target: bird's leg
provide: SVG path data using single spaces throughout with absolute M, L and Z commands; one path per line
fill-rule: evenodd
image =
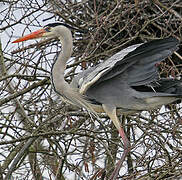
M 121 158 L 117 164 L 112 174 L 109 179 L 110 180 L 114 180 L 116 179 L 118 174 L 119 174 L 119 170 L 120 170 L 123 163 L 131 148 L 130 143 L 124 132 L 123 128 L 121 126 L 119 132 L 119 133 L 122 138 L 124 145 L 124 151 Z
M 126 135 L 125 134 L 120 122 L 117 116 L 116 109 L 116 107 L 109 105 L 103 105 L 103 108 L 104 110 L 110 118 L 114 124 L 115 126 L 118 130 L 121 137 L 123 141 L 124 147 L 124 151 L 121 158 L 117 164 L 112 174 L 109 179 L 110 180 L 115 180 L 117 177 L 119 173 L 119 171 L 125 159 L 131 148 L 130 143 Z

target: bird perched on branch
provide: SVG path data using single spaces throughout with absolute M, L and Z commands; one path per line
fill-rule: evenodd
M 47 25 L 41 29 L 30 34 L 13 41 L 13 44 L 31 39 L 48 37 L 57 38 L 60 40 L 62 46 L 62 50 L 57 58 L 52 65 L 51 76 L 52 85 L 56 93 L 69 103 L 82 107 L 93 113 L 99 112 L 105 112 L 112 121 L 119 132 L 124 144 L 124 151 L 121 158 L 111 176 L 110 179 L 116 179 L 123 162 L 131 149 L 130 144 L 117 115 L 118 113 L 127 115 L 133 113 L 139 112 L 143 110 L 150 110 L 154 108 L 174 102 L 182 98 L 182 81 L 168 78 L 160 78 L 158 72 L 156 65 L 169 56 L 178 49 L 179 41 L 172 37 L 152 41 L 147 43 L 143 43 L 130 46 L 127 48 L 122 50 L 103 62 L 80 73 L 75 77 L 70 85 L 64 80 L 64 73 L 67 60 L 71 57 L 73 45 L 72 35 L 71 31 L 76 28 L 60 23 L 53 23 Z

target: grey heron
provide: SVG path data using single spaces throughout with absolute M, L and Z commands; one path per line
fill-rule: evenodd
M 84 108 L 93 113 L 100 113 L 105 112 L 112 121 L 118 130 L 124 145 L 124 151 L 121 158 L 117 164 L 115 169 L 109 179 L 116 179 L 123 162 L 125 159 L 131 148 L 130 144 L 121 124 L 118 117 L 118 114 L 122 114 L 126 115 L 146 110 L 150 110 L 154 108 L 174 102 L 182 98 L 182 81 L 180 80 L 169 78 L 160 78 L 158 72 L 157 66 L 156 65 L 169 56 L 178 49 L 179 41 L 172 37 L 150 41 L 146 43 L 136 44 L 128 47 L 115 54 L 107 60 L 78 74 L 73 80 L 71 84 L 68 84 L 64 79 L 64 73 L 67 60 L 71 57 L 73 44 L 72 35 L 71 31 L 73 27 L 60 23 L 53 23 L 47 25 L 41 29 L 12 42 L 15 43 L 37 38 L 50 37 L 57 38 L 61 41 L 62 49 L 56 61 L 54 61 L 51 72 L 51 77 L 52 85 L 56 93 L 62 97 L 67 102 Z

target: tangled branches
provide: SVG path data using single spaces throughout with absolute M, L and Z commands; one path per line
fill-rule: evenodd
M 24 44 L 17 46 L 10 44 L 16 36 L 20 36 L 51 22 L 60 21 L 73 26 L 83 32 L 74 32 L 74 52 L 67 66 L 65 77 L 68 83 L 78 71 L 100 63 L 120 50 L 130 45 L 160 38 L 172 36 L 181 39 L 182 17 L 182 2 L 178 0 L 174 1 L 159 0 L 137 0 L 133 1 L 123 0 L 92 0 L 78 1 L 62 0 L 34 1 L 16 0 L 12 1 L 1 1 L 0 29 L 2 33 L 0 56 L 0 123 L 1 129 L 0 133 L 1 139 L 0 144 L 1 148 L 0 155 L 1 162 L 0 171 L 0 178 L 9 179 L 13 177 L 28 179 L 50 179 L 54 177 L 58 179 L 105 179 L 112 170 L 113 166 L 122 153 L 123 147 L 117 132 L 106 115 L 102 114 L 99 119 L 92 118 L 84 110 L 76 108 L 61 101 L 51 88 L 49 73 L 53 62 L 61 48 L 57 40 L 46 40 L 30 44 Z M 124 179 L 164 179 L 177 177 L 182 173 L 181 154 L 182 145 L 181 138 L 181 104 L 174 104 L 149 112 L 145 112 L 121 119 L 132 145 L 132 150 L 120 175 Z M 161 63 L 159 67 L 161 76 L 177 78 L 181 75 L 182 65 L 181 46 L 178 52 Z

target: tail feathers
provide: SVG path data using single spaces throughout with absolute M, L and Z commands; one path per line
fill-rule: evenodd
M 159 82 L 160 86 L 158 87 L 158 91 L 159 91 L 163 93 L 167 93 L 172 94 L 170 95 L 177 98 L 176 100 L 172 102 L 172 104 L 176 104 L 177 102 L 177 104 L 181 103 L 182 95 L 182 79 L 178 80 L 179 79 L 161 79 Z
M 180 103 L 182 98 L 182 80 L 175 79 L 169 78 L 164 78 L 150 84 L 150 86 L 135 87 L 134 86 L 135 90 L 142 92 L 146 95 L 150 95 L 146 98 L 145 99 L 147 104 L 152 108 L 154 108 L 158 106 L 174 103 Z
M 182 96 L 182 80 L 175 79 L 169 78 L 170 79 L 165 78 L 167 79 L 161 79 L 157 82 L 158 86 L 156 87 L 153 88 L 158 92 L 171 94 Z

